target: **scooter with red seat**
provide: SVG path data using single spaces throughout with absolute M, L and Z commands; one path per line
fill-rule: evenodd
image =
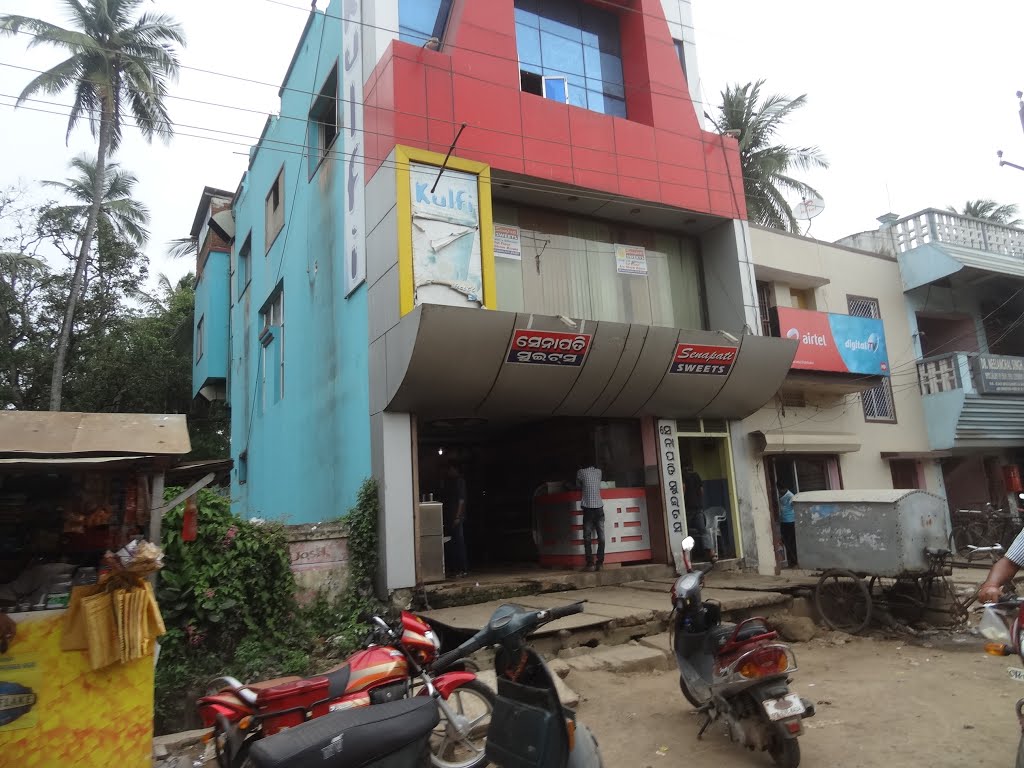
M 402 612 L 399 622 L 393 627 L 377 617 L 373 617 L 373 642 L 366 649 L 356 652 L 340 665 L 310 678 L 288 677 L 247 684 L 230 677 L 217 678 L 211 685 L 212 692 L 197 701 L 198 711 L 205 726 L 211 728 L 219 768 L 238 768 L 245 762 L 253 742 L 328 714 L 396 701 L 420 694 L 428 694 L 436 701 L 440 720 L 430 740 L 432 764 L 438 768 L 478 768 L 486 763 L 484 747 L 495 695 L 468 667 L 446 669 L 435 676 L 426 669 L 437 658 L 443 644 L 431 624 L 409 612 Z

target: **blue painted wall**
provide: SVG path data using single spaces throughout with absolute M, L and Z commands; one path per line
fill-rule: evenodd
M 196 346 L 193 350 L 194 363 L 192 383 L 194 396 L 207 384 L 223 383 L 227 377 L 229 361 L 229 305 L 230 297 L 229 284 L 230 254 L 219 251 L 211 251 L 196 285 L 194 327 Z M 200 335 L 199 323 L 202 321 L 202 355 L 198 356 Z
M 313 102 L 342 51 L 341 2 L 334 0 L 325 13 L 312 14 L 282 89 L 280 117 L 270 119 L 233 204 L 236 225 L 231 286 L 231 368 L 229 380 L 233 458 L 232 495 L 235 512 L 243 516 L 276 519 L 291 524 L 324 520 L 345 514 L 354 502 L 361 482 L 370 475 L 367 290 L 365 284 L 345 299 L 342 267 L 345 242 L 342 228 L 344 204 L 343 134 L 335 141 L 334 152 L 311 177 L 308 159 L 302 150 L 307 141 L 307 119 Z M 284 226 L 267 250 L 265 235 L 265 199 L 283 166 L 284 172 Z M 263 323 L 260 312 L 279 286 L 283 289 L 284 326 L 265 349 L 259 338 Z M 251 234 L 249 283 L 238 279 L 238 252 Z M 280 343 L 284 345 L 284 392 L 279 396 L 278 359 Z M 269 360 L 264 393 L 260 365 L 264 350 Z

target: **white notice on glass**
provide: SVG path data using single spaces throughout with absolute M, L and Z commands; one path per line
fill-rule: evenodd
M 648 276 L 648 270 L 646 258 L 646 251 L 643 246 L 615 245 L 616 261 L 616 270 L 618 274 L 638 276 Z
M 522 261 L 522 257 L 520 228 L 516 226 L 494 224 L 494 253 L 496 257 Z

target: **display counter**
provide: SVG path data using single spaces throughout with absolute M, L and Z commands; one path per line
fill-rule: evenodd
M 7 614 L 16 622 L 17 633 L 6 655 L 0 655 L 0 766 L 63 766 L 78 768 L 107 768 L 113 761 L 122 766 L 145 766 L 151 762 L 154 689 L 154 661 L 151 654 L 126 664 L 118 664 L 92 671 L 88 651 L 62 651 L 61 644 L 66 609 Z
M 583 542 L 583 517 L 580 491 L 567 491 L 551 494 L 538 494 L 533 497 L 534 537 L 538 548 L 540 564 L 551 567 L 580 567 L 586 564 Z M 632 563 L 649 561 L 652 556 L 645 487 L 601 489 L 605 517 L 605 563 Z M 596 541 L 593 548 L 596 555 Z

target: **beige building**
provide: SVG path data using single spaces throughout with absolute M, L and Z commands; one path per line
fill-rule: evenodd
M 800 347 L 783 387 L 772 401 L 742 422 L 745 440 L 736 474 L 738 497 L 749 499 L 756 532 L 758 569 L 770 573 L 785 560 L 778 533 L 777 484 L 786 483 L 794 492 L 837 489 L 919 488 L 944 496 L 942 472 L 937 459 L 929 454 L 928 433 L 917 382 L 916 353 L 896 257 L 822 242 L 767 229 L 751 228 L 751 245 L 757 283 L 762 334 L 800 339 Z

